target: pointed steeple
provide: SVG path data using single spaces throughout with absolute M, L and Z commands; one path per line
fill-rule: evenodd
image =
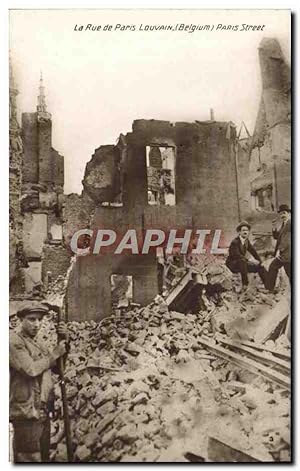
M 45 95 L 45 88 L 43 84 L 43 80 L 42 71 L 40 74 L 40 78 L 39 91 L 37 109 L 38 115 L 42 118 L 47 119 L 51 119 L 51 114 L 47 112 L 46 98 Z

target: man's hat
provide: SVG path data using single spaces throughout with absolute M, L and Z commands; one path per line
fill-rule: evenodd
M 19 318 L 23 318 L 27 315 L 29 314 L 36 313 L 40 314 L 42 316 L 47 315 L 49 311 L 47 307 L 41 303 L 32 301 L 34 302 L 29 303 L 22 306 L 16 313 Z
M 288 205 L 284 204 L 283 204 L 279 206 L 278 213 L 285 211 L 287 212 L 291 212 L 291 210 Z
M 241 221 L 236 228 L 236 231 L 239 232 L 241 228 L 241 227 L 245 226 L 248 227 L 249 231 L 251 228 L 250 224 L 246 221 Z

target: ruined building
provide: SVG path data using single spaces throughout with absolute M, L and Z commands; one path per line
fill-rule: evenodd
M 278 41 L 266 38 L 261 41 L 258 51 L 261 74 L 262 90 L 260 103 L 253 134 L 244 139 L 240 139 L 237 144 L 238 168 L 238 185 L 240 209 L 242 217 L 249 220 L 252 224 L 252 233 L 257 249 L 272 253 L 274 246 L 274 241 L 271 234 L 271 222 L 280 204 L 291 204 L 291 92 L 290 69 L 285 60 Z
M 234 232 L 237 221 L 247 217 L 252 222 L 257 248 L 272 250 L 271 221 L 280 203 L 290 203 L 290 148 L 290 72 L 282 54 L 278 41 L 274 39 L 264 39 L 259 46 L 259 57 L 262 80 L 262 97 L 253 135 L 243 140 L 237 139 L 235 127 L 231 122 L 223 123 L 213 121 L 190 123 L 175 123 L 153 120 L 138 120 L 133 123 L 132 133 L 121 135 L 117 146 L 100 146 L 87 166 L 83 182 L 84 208 L 90 204 L 87 195 L 94 201 L 96 209 L 88 227 L 107 228 L 122 232 L 122 228 L 132 228 L 142 232 L 148 228 L 195 228 L 222 228 L 224 235 L 223 241 L 226 246 Z M 110 312 L 111 302 L 111 292 L 110 287 L 112 274 L 124 274 L 133 276 L 133 298 L 138 303 L 147 304 L 157 292 L 157 263 L 154 255 L 140 256 L 105 255 L 100 258 L 92 255 L 78 259 L 72 271 L 68 292 L 70 311 L 75 319 L 101 318 Z M 78 220 L 77 228 L 83 227 Z M 83 210 L 84 220 L 87 214 Z
M 251 195 L 253 199 L 253 209 L 261 209 L 267 211 L 277 209 L 282 202 L 290 204 L 291 200 L 291 93 L 290 70 L 284 59 L 279 43 L 271 39 L 264 39 L 261 43 L 259 49 L 259 55 L 262 79 L 262 96 L 251 146 L 251 154 L 250 167 L 252 175 L 256 171 L 256 176 L 251 182 Z
M 116 146 L 100 146 L 87 166 L 83 182 L 84 190 L 95 203 L 95 210 L 89 224 L 89 228 L 99 228 L 112 229 L 122 236 L 128 228 L 134 229 L 141 234 L 147 229 L 158 228 L 164 230 L 177 229 L 222 228 L 229 239 L 239 217 L 236 184 L 237 179 L 235 150 L 236 132 L 232 123 L 211 121 L 191 123 L 171 123 L 166 121 L 150 120 L 135 120 L 131 132 L 125 136 L 121 135 Z M 100 319 L 111 312 L 111 275 L 133 276 L 133 300 L 143 305 L 148 304 L 158 292 L 157 259 L 154 253 L 146 255 L 90 255 L 78 257 L 72 271 L 68 288 L 68 300 L 69 312 L 73 319 Z M 71 233 L 65 235 L 69 239 L 74 232 L 74 225 Z M 64 211 L 68 210 L 67 200 Z
M 51 115 L 47 112 L 43 84 L 41 78 L 37 112 L 22 114 L 22 129 L 23 151 L 20 139 L 21 134 L 14 118 L 11 122 L 11 135 L 20 142 L 17 150 L 15 140 L 11 145 L 11 158 L 24 160 L 15 181 L 15 194 L 21 191 L 21 208 L 16 197 L 12 205 L 17 216 L 22 212 L 23 218 L 13 217 L 22 224 L 23 259 L 27 262 L 21 269 L 26 293 L 41 292 L 67 272 L 72 254 L 69 245 L 72 236 L 78 229 L 113 229 L 121 239 L 127 229 L 135 229 L 140 236 L 148 229 L 161 229 L 167 231 L 171 229 L 222 229 L 223 236 L 222 245 L 226 247 L 234 234 L 237 221 L 246 218 L 252 223 L 257 244 L 263 239 L 271 245 L 271 229 L 268 225 L 280 203 L 290 203 L 290 88 L 289 69 L 285 62 L 277 41 L 264 39 L 258 48 L 262 79 L 262 97 L 253 135 L 239 140 L 233 122 L 217 122 L 212 115 L 211 120 L 191 123 L 140 119 L 134 121 L 131 132 L 120 135 L 117 144 L 100 146 L 86 165 L 82 194 L 63 195 L 64 172 L 63 159 L 51 145 Z M 119 275 L 130 277 L 132 282 L 132 300 L 142 305 L 148 304 L 158 292 L 158 268 L 156 252 L 145 255 L 129 255 L 112 254 L 79 256 L 71 267 L 67 290 L 67 301 L 70 320 L 100 319 L 110 314 L 112 302 L 111 285 L 115 285 L 113 277 Z M 12 117 L 15 112 L 15 88 L 11 86 Z M 20 191 L 21 171 L 22 187 Z
M 262 84 L 262 93 L 253 136 L 239 142 L 239 170 L 241 177 L 243 211 L 245 215 L 250 214 L 254 220 L 264 219 L 270 219 L 269 214 L 278 209 L 281 203 L 291 204 L 291 92 L 290 69 L 285 60 L 277 40 L 264 38 L 260 44 L 259 49 L 259 56 Z

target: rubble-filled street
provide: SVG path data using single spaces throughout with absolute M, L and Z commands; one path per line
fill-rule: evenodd
M 291 440 L 292 320 L 291 97 L 290 61 L 288 52 L 290 20 L 288 11 L 259 12 L 259 22 L 266 15 L 272 34 L 286 21 L 286 28 L 277 37 L 266 37 L 260 28 L 243 36 L 244 41 L 217 41 L 205 44 L 213 30 L 214 12 L 206 40 L 203 30 L 200 49 L 195 30 L 194 41 L 181 41 L 188 32 L 179 22 L 205 21 L 200 12 L 184 12 L 192 16 L 176 20 L 177 27 L 165 30 L 162 42 L 158 33 L 136 42 L 124 40 L 124 51 L 117 48 L 108 25 L 97 31 L 97 38 L 76 56 L 51 34 L 56 49 L 41 59 L 46 72 L 33 79 L 33 70 L 24 68 L 27 36 L 14 33 L 18 51 L 11 51 L 9 97 L 10 261 L 9 274 L 10 460 L 16 463 L 49 462 L 56 463 L 177 462 L 232 463 L 273 462 L 288 463 L 294 460 Z M 87 87 L 67 87 L 77 70 Z M 241 67 L 233 74 L 229 61 L 241 56 Z M 35 12 L 36 27 L 51 23 L 37 19 L 40 13 Z M 189 75 L 190 57 L 199 64 Z M 23 97 L 33 97 L 36 80 L 36 106 Z M 94 11 L 95 15 L 103 22 L 106 13 Z M 122 70 L 125 89 L 118 87 Z M 105 67 L 100 66 L 99 57 L 105 57 Z M 20 10 L 10 16 L 27 15 Z M 64 13 L 52 11 L 53 18 Z M 169 19 L 171 12 L 159 13 Z M 138 74 L 133 67 L 144 66 Z M 66 23 L 55 20 L 55 27 Z M 21 107 L 16 103 L 20 91 Z

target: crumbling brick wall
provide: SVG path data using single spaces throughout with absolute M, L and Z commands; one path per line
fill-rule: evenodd
M 100 204 L 103 202 L 113 202 L 115 198 L 120 192 L 120 172 L 119 168 L 120 156 L 120 152 L 117 146 L 109 145 L 101 146 L 96 150 L 91 159 L 86 166 L 84 178 L 82 183 L 85 191 L 95 203 Z
M 67 290 L 68 316 L 70 320 L 84 321 L 85 320 L 94 320 L 99 321 L 103 318 L 109 316 L 111 312 L 111 280 L 110 278 L 112 274 L 129 275 L 133 277 L 133 301 L 145 305 L 149 304 L 158 292 L 157 272 L 156 259 L 151 255 L 144 256 L 134 255 L 123 256 L 117 255 L 107 255 L 99 256 L 89 255 L 78 258 L 71 272 Z
M 22 113 L 22 131 L 14 124 L 14 133 L 19 132 L 11 141 L 11 165 L 10 212 L 15 215 L 18 210 L 19 223 L 14 225 L 11 238 L 10 253 L 10 267 L 13 280 L 11 287 L 11 295 L 40 296 L 43 291 L 44 275 L 52 270 L 54 278 L 66 274 L 66 268 L 69 264 L 70 257 L 63 245 L 62 231 L 61 196 L 63 191 L 64 175 L 64 159 L 51 145 L 52 122 L 50 113 Z M 22 231 L 18 242 L 14 236 L 14 232 L 21 225 Z M 45 246 L 48 242 L 56 244 L 52 249 L 52 258 Z
M 95 208 L 95 204 L 87 194 L 83 191 L 82 195 L 75 194 L 75 193 L 64 196 L 63 201 L 63 234 L 65 243 L 68 248 L 71 238 L 75 232 L 81 229 L 89 228 L 90 226 L 91 219 L 94 213 Z
M 38 183 L 39 175 L 38 150 L 38 124 L 37 120 L 36 113 L 22 113 L 22 138 L 24 147 L 23 164 L 23 183 Z
M 279 204 L 285 203 L 290 205 L 291 199 L 291 107 L 290 84 L 290 70 L 284 58 L 278 41 L 274 39 L 265 39 L 260 43 L 259 54 L 262 82 L 262 96 L 252 141 L 250 167 L 252 196 L 260 190 L 264 190 L 269 186 L 272 190 L 272 202 L 274 210 L 278 209 Z
M 52 148 L 51 149 L 51 157 L 50 157 L 53 162 L 52 168 L 53 182 L 55 187 L 59 187 L 63 190 L 64 184 L 64 158 L 63 156 L 59 154 L 59 152 Z
M 117 146 L 101 146 L 95 153 L 87 165 L 83 183 L 84 189 L 82 195 L 68 195 L 64 201 L 64 239 L 67 245 L 76 230 L 87 228 L 102 228 L 115 230 L 118 235 L 124 234 L 128 228 L 135 229 L 140 235 L 146 228 L 174 229 L 200 228 L 223 229 L 225 236 L 225 243 L 230 240 L 239 217 L 235 147 L 236 137 L 235 126 L 231 123 L 216 122 L 178 123 L 174 125 L 168 121 L 148 120 L 138 120 L 133 123 L 132 132 L 121 137 Z M 158 293 L 157 261 L 155 256 L 138 255 L 121 258 L 112 254 L 103 256 L 90 255 L 78 258 L 72 270 L 68 287 L 68 305 L 72 319 L 99 319 L 110 314 L 111 308 L 111 293 L 110 276 L 114 274 L 133 275 L 133 288 L 134 300 L 145 305 Z M 175 184 L 175 206 L 149 206 L 148 201 L 148 190 L 146 156 L 146 146 L 171 147 L 174 151 L 176 159 Z M 122 207 L 103 206 L 102 202 L 111 201 L 122 188 Z
M 50 115 L 46 117 L 42 116 L 37 112 L 33 113 L 22 113 L 22 136 L 24 148 L 23 167 L 23 183 L 34 183 L 45 184 L 47 189 L 50 190 L 57 187 L 62 189 L 64 184 L 64 158 L 56 150 L 52 148 L 52 123 Z
M 153 120 L 138 120 L 133 123 L 133 132 L 126 135 L 127 145 L 126 179 L 123 183 L 123 201 L 127 207 L 139 207 L 148 208 L 147 193 L 147 177 L 145 155 L 145 146 L 153 144 L 174 147 L 176 151 L 175 194 L 176 206 L 193 218 L 195 226 L 200 227 L 221 228 L 228 233 L 229 237 L 238 217 L 238 207 L 236 183 L 235 150 L 234 146 L 236 137 L 235 127 L 231 123 L 215 122 L 175 123 Z

